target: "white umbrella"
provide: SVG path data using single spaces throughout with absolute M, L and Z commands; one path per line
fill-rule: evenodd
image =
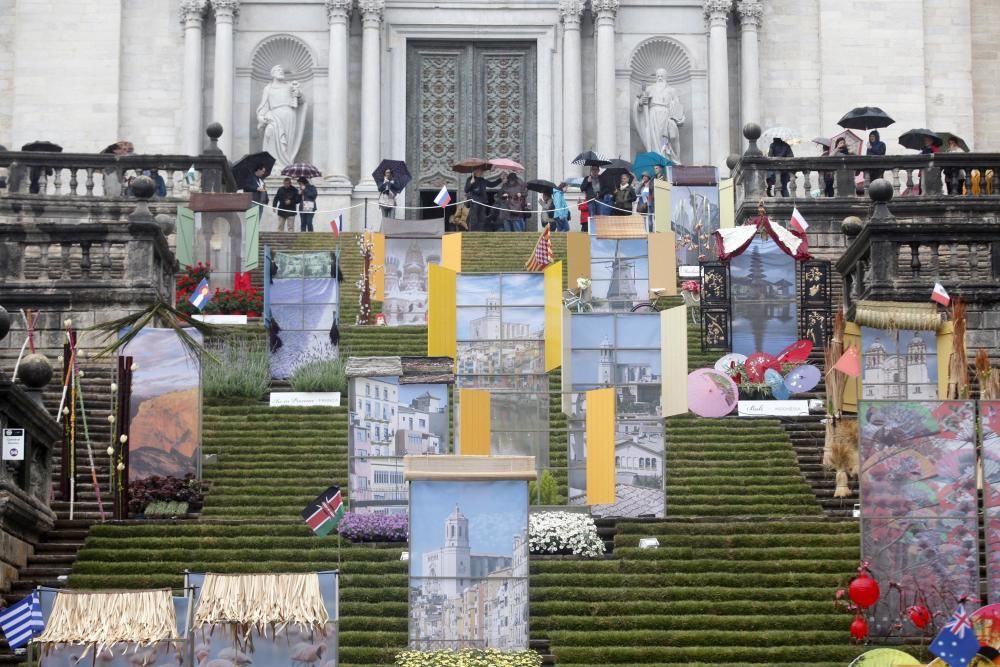
M 786 143 L 799 138 L 800 134 L 797 130 L 787 127 L 780 126 L 769 128 L 762 133 L 761 139 L 767 143 L 771 142 L 774 138 L 778 138 L 786 142 Z

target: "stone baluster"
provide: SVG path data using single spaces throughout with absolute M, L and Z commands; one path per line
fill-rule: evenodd
M 92 243 L 88 241 L 82 241 L 80 245 L 81 251 L 81 258 L 80 263 L 81 273 L 83 278 L 89 278 L 90 276 L 91 263 L 90 252 Z
M 986 189 L 989 194 L 1000 195 L 1000 164 L 991 169 L 992 175 L 986 173 L 986 177 L 990 179 L 989 187 Z
M 70 181 L 69 179 L 70 190 L 69 194 L 73 196 L 77 195 L 78 182 L 77 175 L 78 169 L 74 167 L 69 168 L 70 176 Z
M 87 167 L 86 170 L 86 182 L 85 180 L 86 196 L 89 197 L 93 197 L 95 184 L 94 179 L 94 168 Z
M 111 256 L 111 243 L 108 241 L 103 241 L 102 245 L 101 268 L 103 280 L 109 280 L 111 277 L 111 269 L 112 265 Z
M 53 169 L 53 186 L 54 190 L 53 194 L 58 196 L 62 194 L 62 168 L 57 167 Z
M 41 278 L 43 277 L 47 279 L 50 278 L 49 273 L 49 244 L 45 243 L 39 244 L 39 273 L 37 277 Z
M 67 242 L 60 243 L 61 254 L 59 270 L 59 278 L 63 279 L 67 279 L 71 278 L 70 263 L 72 244 Z
M 978 255 L 979 245 L 976 241 L 969 244 L 969 262 L 968 266 L 970 275 L 977 275 L 979 259 Z
M 930 252 L 930 266 L 932 275 L 936 277 L 940 277 L 940 260 L 939 245 L 936 241 L 929 244 Z
M 921 195 L 942 195 L 942 169 L 932 164 L 921 172 Z
M 620 0 L 591 0 L 591 7 L 594 18 L 596 51 L 595 58 L 596 62 L 595 93 L 594 99 L 596 103 L 596 141 L 598 150 L 612 156 L 617 155 L 616 137 L 615 90 L 615 23 Z
M 372 173 L 378 165 L 380 159 L 381 121 L 381 77 L 380 73 L 381 45 L 381 25 L 386 0 L 358 0 L 358 8 L 362 15 L 362 35 L 361 146 L 361 181 L 370 189 L 375 188 Z
M 327 10 L 329 34 L 328 91 L 327 136 L 327 180 L 348 184 L 347 169 L 348 113 L 342 112 L 346 100 L 349 96 L 348 83 L 348 70 L 349 22 L 353 0 L 326 0 L 325 5 Z
M 233 35 L 234 20 L 239 7 L 239 0 L 210 0 L 215 14 L 215 26 L 216 30 L 215 45 L 213 104 L 213 120 L 229 129 L 233 128 L 233 91 L 234 73 L 233 60 L 234 56 Z M 220 139 L 220 148 L 227 155 L 231 154 L 233 131 L 228 131 Z
M 759 95 L 760 78 L 759 69 L 759 51 L 758 34 L 763 12 L 762 2 L 758 0 L 739 0 L 737 9 L 740 19 L 741 34 L 740 38 L 741 50 L 740 56 L 741 94 L 741 106 L 743 122 L 760 122 Z
M 722 168 L 729 153 L 729 117 L 730 113 L 729 92 L 728 39 L 727 35 L 728 15 L 732 4 L 731 0 L 704 0 L 704 14 L 709 30 L 709 95 L 710 117 L 710 155 L 712 164 Z
M 181 153 L 188 155 L 197 155 L 199 151 L 203 86 L 203 45 L 202 41 L 203 25 L 203 18 L 206 6 L 206 0 L 181 0 L 180 17 L 184 32 L 183 88 L 181 105 L 182 115 Z
M 586 5 L 585 0 L 561 0 L 559 8 L 563 24 L 563 92 L 562 106 L 563 130 L 563 150 L 564 162 L 568 163 L 582 151 L 583 142 L 582 135 L 582 71 L 580 26 L 582 13 Z
M 918 278 L 922 267 L 919 255 L 919 243 L 914 242 L 909 244 L 911 257 L 910 260 L 911 278 Z

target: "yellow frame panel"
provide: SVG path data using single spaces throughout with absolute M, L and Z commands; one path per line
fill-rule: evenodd
M 457 348 L 457 317 L 456 298 L 457 272 L 431 263 L 428 267 L 428 332 L 427 336 L 428 356 L 444 356 L 455 359 Z
M 544 345 L 545 355 L 545 371 L 548 372 L 561 366 L 562 358 L 562 330 L 564 309 L 562 299 L 562 262 L 558 261 L 546 267 L 543 272 L 544 278 L 544 292 L 545 302 L 544 309 L 545 341 Z
M 457 273 L 462 271 L 462 233 L 455 233 L 445 234 L 441 240 L 441 266 L 452 270 Z
M 490 392 L 486 390 L 472 389 L 459 389 L 459 453 L 464 456 L 470 455 L 487 456 L 491 455 L 490 400 Z
M 587 460 L 586 465 L 587 503 L 591 505 L 612 504 L 616 501 L 615 440 L 615 409 L 616 393 L 614 388 L 586 391 L 586 442 Z

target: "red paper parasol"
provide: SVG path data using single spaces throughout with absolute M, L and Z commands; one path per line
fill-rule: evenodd
M 745 364 L 745 368 L 748 380 L 753 383 L 762 383 L 764 380 L 764 373 L 769 367 L 780 371 L 780 364 L 774 356 L 764 352 L 756 352 L 748 358 Z
M 739 398 L 737 385 L 728 376 L 713 369 L 704 368 L 693 371 L 688 377 L 688 406 L 691 412 L 702 417 L 722 417 L 728 415 L 736 406 Z
M 806 361 L 813 348 L 813 342 L 808 339 L 802 339 L 790 345 L 777 355 L 777 360 L 782 363 L 800 363 Z
M 1000 604 L 991 604 L 980 608 L 973 612 L 971 619 L 974 628 L 981 645 L 989 646 L 995 649 L 1000 649 Z

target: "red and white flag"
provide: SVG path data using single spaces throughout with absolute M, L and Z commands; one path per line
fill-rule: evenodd
M 446 207 L 451 201 L 451 197 L 448 191 L 447 186 L 442 186 L 442 188 L 434 199 L 434 203 L 440 207 Z
M 851 377 L 856 378 L 860 376 L 860 360 L 857 346 L 852 345 L 845 350 L 840 359 L 836 362 L 831 370 L 836 370 L 842 372 Z
M 803 215 L 799 212 L 797 208 L 793 208 L 792 216 L 790 222 L 791 227 L 802 234 L 806 233 L 809 225 Z
M 931 300 L 935 301 L 943 306 L 947 307 L 950 302 L 950 296 L 943 286 L 938 282 L 936 282 L 931 295 Z

